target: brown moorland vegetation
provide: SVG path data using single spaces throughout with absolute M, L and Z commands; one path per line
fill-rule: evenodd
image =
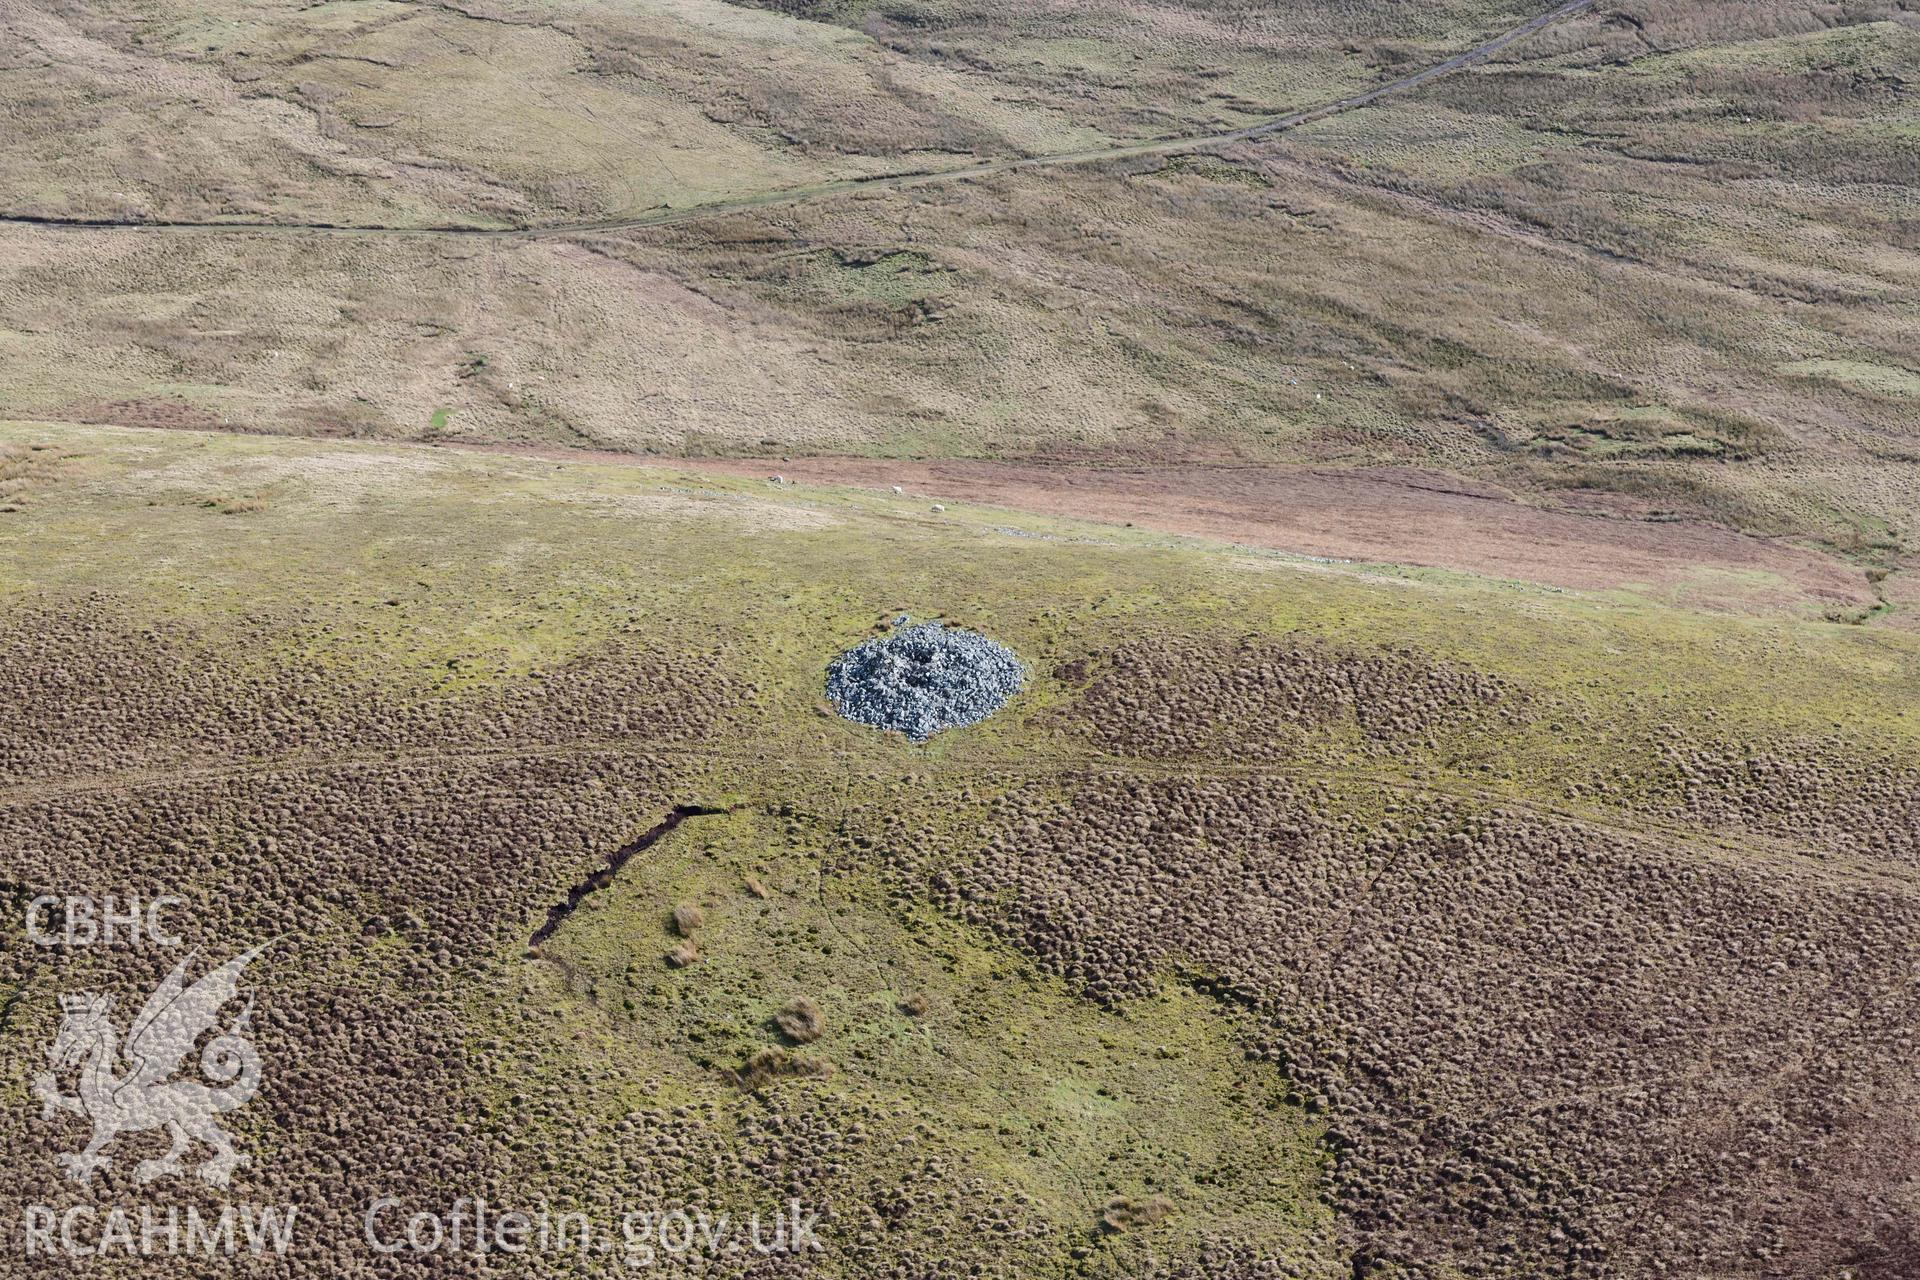
M 0 407 L 0 486 L 0 900 L 16 921 L 38 895 L 177 896 L 182 945 L 208 960 L 264 940 L 251 1033 L 270 1071 L 234 1123 L 247 1199 L 302 1206 L 289 1278 L 492 1274 L 473 1258 L 389 1259 L 362 1246 L 370 1199 L 739 1209 L 798 1200 L 821 1212 L 826 1255 L 705 1259 L 715 1276 L 1534 1280 L 1666 1275 L 1902 1280 L 1916 1273 L 1920 760 L 1909 548 L 1920 519 L 1914 105 L 1920 26 L 1911 0 L 1645 0 L 1595 7 L 1416 90 L 1285 132 L 1176 154 L 1111 154 L 1147 139 L 1216 132 L 1393 82 L 1534 15 L 1502 4 L 777 0 L 369 0 L 287 7 L 22 0 L 0 15 Z M 61 1177 L 84 1127 L 33 1096 L 69 992 L 137 1007 L 179 958 L 173 951 L 27 945 L 9 927 L 0 966 L 0 1218 L 43 1204 L 134 1202 L 160 1134 L 125 1134 L 91 1190 Z M 1030 685 L 994 719 L 922 745 L 841 722 L 820 699 L 823 662 L 903 609 L 994 634 L 1032 664 Z M 901 171 L 1093 150 L 1071 163 L 899 187 L 834 184 Z M 908 459 L 963 488 L 890 493 Z M 517 1259 L 509 1275 L 577 1274 L 590 1259 Z M 606 460 L 730 458 L 708 472 Z M 184 1178 L 178 1204 L 222 1203 Z

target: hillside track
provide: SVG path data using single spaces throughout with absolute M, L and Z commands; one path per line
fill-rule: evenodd
M 740 198 L 656 209 L 630 216 L 536 226 L 487 227 L 458 224 L 416 225 L 230 220 L 183 221 L 85 218 L 0 212 L 0 224 L 64 231 L 124 231 L 164 233 L 327 235 L 522 240 L 616 233 L 849 195 L 990 178 L 1024 171 L 1203 152 L 1267 137 L 1366 106 L 1476 64 L 1518 42 L 1591 9 L 1598 0 L 1566 0 L 1562 4 L 1442 61 L 1358 93 L 1234 129 L 1106 147 L 986 161 L 944 169 L 918 169 L 776 190 Z
M 1501 810 L 1584 827 L 1624 841 L 1691 851 L 1730 865 L 1797 871 L 1823 881 L 1911 894 L 1920 888 L 1920 871 L 1874 859 L 1807 850 L 1793 841 L 1749 830 L 1713 830 L 1602 805 L 1553 801 L 1462 778 L 1412 777 L 1394 770 L 1331 766 L 1324 762 L 1289 764 L 1141 758 L 1073 751 L 1039 758 L 1029 755 L 896 762 L 904 773 L 954 780 L 1019 777 L 1057 782 L 1081 776 L 1109 775 L 1165 781 L 1231 780 L 1366 787 L 1411 798 L 1446 797 L 1490 810 Z M 623 738 L 584 738 L 564 742 L 352 752 L 300 751 L 277 756 L 204 765 L 121 770 L 0 788 L 0 810 L 23 809 L 80 797 L 103 798 L 149 790 L 313 772 L 325 774 L 362 769 L 452 767 L 603 757 L 705 774 L 714 795 L 701 794 L 697 809 L 757 775 L 840 773 L 849 777 L 872 768 L 872 759 L 830 751 L 804 759 L 774 760 L 759 751 L 716 746 L 665 745 Z

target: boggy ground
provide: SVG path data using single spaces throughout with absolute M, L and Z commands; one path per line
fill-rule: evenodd
M 59 439 L 59 457 L 21 474 L 0 530 L 9 778 L 0 799 L 0 870 L 15 910 L 35 892 L 181 893 L 185 940 L 211 958 L 281 936 L 254 973 L 263 1093 L 231 1121 L 250 1155 L 234 1195 L 301 1203 L 311 1226 L 286 1270 L 297 1277 L 401 1273 L 358 1243 L 363 1204 L 389 1190 L 424 1209 L 463 1193 L 608 1211 L 689 1201 L 739 1213 L 796 1195 L 823 1211 L 822 1256 L 716 1266 L 719 1274 L 1295 1277 L 1906 1274 L 1911 1268 L 1914 903 L 1911 815 L 1920 656 L 1907 636 L 1815 621 L 1739 618 L 1459 577 L 1422 579 L 973 507 L 630 467 L 365 445 L 12 425 L 20 449 Z M 818 707 L 823 662 L 898 609 L 962 620 L 1012 644 L 1036 669 L 1030 691 L 978 729 L 919 747 L 841 722 Z M 135 1005 L 174 953 L 28 948 L 7 931 L 0 1093 L 9 1216 L 23 1204 L 216 1197 L 129 1182 L 147 1139 L 127 1137 L 93 1193 L 63 1184 L 53 1156 L 79 1141 L 77 1124 L 42 1121 L 30 1091 L 66 991 L 100 987 Z M 550 906 L 678 804 L 725 811 L 684 820 L 529 950 Z M 804 996 L 821 1017 L 796 1038 L 777 1017 Z M 508 1274 L 569 1274 L 569 1259 L 507 1262 Z

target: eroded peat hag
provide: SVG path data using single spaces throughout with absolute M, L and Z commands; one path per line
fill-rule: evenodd
M 564 900 L 551 906 L 544 921 L 529 938 L 529 947 L 536 950 L 554 934 L 590 895 L 607 888 L 634 857 L 652 847 L 689 818 L 726 815 L 734 809 L 695 804 L 676 806 L 652 828 L 615 851 L 604 865 L 569 889 Z

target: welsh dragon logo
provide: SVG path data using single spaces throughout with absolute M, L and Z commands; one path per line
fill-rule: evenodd
M 246 1104 L 258 1091 L 261 1062 L 247 1035 L 252 999 L 221 1033 L 209 1041 L 198 1057 L 201 1074 L 214 1083 L 173 1079 L 202 1035 L 213 1027 L 222 1007 L 238 996 L 241 972 L 268 944 L 262 944 L 188 985 L 184 981 L 191 954 L 173 969 L 130 1024 L 123 1048 L 111 1019 L 112 997 L 89 993 L 62 995 L 63 1021 L 47 1056 L 52 1070 L 36 1076 L 34 1091 L 43 1104 L 43 1120 L 62 1110 L 87 1117 L 94 1129 L 84 1150 L 58 1156 L 70 1179 L 89 1184 L 94 1172 L 110 1162 L 104 1151 L 118 1134 L 166 1127 L 172 1145 L 163 1157 L 141 1161 L 134 1176 L 140 1185 L 178 1173 L 191 1141 L 198 1141 L 215 1153 L 195 1171 L 206 1184 L 225 1189 L 234 1170 L 247 1161 L 215 1119 Z M 80 1066 L 77 1094 L 61 1094 L 55 1076 Z

